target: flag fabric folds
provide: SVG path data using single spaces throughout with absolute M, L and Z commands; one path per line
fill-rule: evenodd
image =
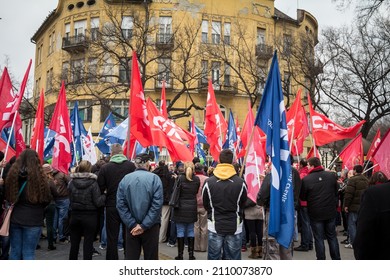
M 85 160 L 89 161 L 92 165 L 96 163 L 97 161 L 97 157 L 95 147 L 93 140 L 91 131 L 91 127 L 90 126 L 87 135 L 82 137 L 83 151 L 82 159 Z
M 381 141 L 380 136 L 380 130 L 378 129 L 376 134 L 371 144 L 368 152 L 366 156 L 366 157 L 369 161 L 372 157 L 372 156 L 376 149 L 379 145 Z
M 154 103 L 153 103 L 150 98 L 147 101 L 147 108 L 148 116 L 151 128 L 154 143 L 162 143 L 167 149 L 172 160 L 173 161 L 190 161 L 193 159 L 193 155 L 187 147 L 184 141 L 189 141 L 188 136 L 184 131 L 173 122 L 169 119 L 165 119 L 158 110 Z
M 66 101 L 66 95 L 64 81 L 62 83 L 60 91 L 49 128 L 56 132 L 54 145 L 54 149 L 52 157 L 52 167 L 57 170 L 67 174 L 69 173 L 69 168 L 72 160 L 71 155 L 71 150 L 70 146 L 72 142 L 72 130 L 67 106 Z
M 343 164 L 343 167 L 349 170 L 352 170 L 355 165 L 363 165 L 363 160 L 364 156 L 363 152 L 362 135 L 360 132 L 353 140 L 349 142 L 347 146 L 340 152 L 339 156 L 342 160 Z
M 36 115 L 32 132 L 32 134 L 30 142 L 30 147 L 36 151 L 41 161 L 41 163 L 43 163 L 44 155 L 44 105 L 44 93 L 43 89 L 41 90 L 39 102 L 37 108 Z
M 346 128 L 339 125 L 335 123 L 328 118 L 324 115 L 315 111 L 312 106 L 310 96 L 308 96 L 309 107 L 311 119 L 312 135 L 316 146 L 322 146 L 329 143 L 336 141 L 350 138 L 354 138 L 360 130 L 365 121 L 363 120 L 353 126 Z
M 207 138 L 208 144 L 210 145 L 209 152 L 215 161 L 218 161 L 220 153 L 222 149 L 222 141 L 225 140 L 225 136 L 227 129 L 227 124 L 224 118 L 216 101 L 215 95 L 211 80 L 209 80 L 208 89 L 206 108 L 205 125 L 204 133 Z
M 228 149 L 232 150 L 235 155 L 235 145 L 237 141 L 237 133 L 236 129 L 235 122 L 232 111 L 230 110 L 229 116 L 228 127 L 226 136 L 226 140 L 223 145 L 223 149 Z
M 279 69 L 276 50 L 275 51 L 261 101 L 255 121 L 255 125 L 259 126 L 267 136 L 266 147 L 266 152 L 271 156 L 272 162 L 270 200 L 269 229 L 268 227 L 269 235 L 274 236 L 279 244 L 286 248 L 290 246 L 292 241 L 294 229 L 294 208 L 293 187 L 287 127 L 286 120 L 286 116 Z
M 373 154 L 372 156 L 377 163 L 379 164 L 381 172 L 382 171 L 389 179 L 390 177 L 390 148 L 389 150 L 390 144 L 390 129 L 389 129 L 381 140 L 381 141 L 377 148 Z
M 152 145 L 152 137 L 150 129 L 150 126 L 147 114 L 146 103 L 139 70 L 136 52 L 134 50 L 132 60 L 131 82 L 130 99 L 129 105 L 130 123 L 130 133 L 142 146 L 146 147 Z M 129 134 L 129 139 L 131 138 Z
M 70 123 L 72 128 L 73 136 L 73 142 L 71 146 L 72 156 L 73 154 L 72 161 L 72 166 L 75 166 L 82 158 L 84 153 L 83 148 L 83 142 L 82 138 L 86 136 L 88 132 L 86 130 L 80 117 L 78 107 L 78 101 L 76 101 L 73 109 L 70 116 Z

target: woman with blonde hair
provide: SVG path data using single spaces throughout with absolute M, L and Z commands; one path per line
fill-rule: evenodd
M 194 173 L 194 164 L 191 162 L 185 162 L 184 167 L 184 174 L 179 175 L 177 179 L 178 180 L 178 186 L 180 187 L 179 206 L 173 209 L 172 219 L 176 224 L 177 232 L 178 256 L 174 258 L 178 260 L 183 260 L 184 242 L 184 238 L 187 237 L 188 241 L 188 251 L 190 260 L 195 260 L 194 253 L 194 224 L 197 220 L 197 195 L 200 184 L 200 179 Z
M 31 149 L 26 149 L 20 155 L 10 169 L 5 180 L 6 190 L 6 200 L 12 203 L 16 203 L 12 212 L 9 235 L 10 237 L 10 247 L 11 249 L 9 259 L 14 260 L 31 260 L 35 259 L 35 250 L 38 244 L 41 233 L 41 229 L 44 224 L 44 209 L 49 204 L 52 199 L 47 179 L 44 173 L 37 152 Z
M 70 220 L 70 240 L 71 244 L 69 256 L 69 260 L 77 260 L 80 246 L 81 238 L 84 237 L 83 246 L 83 260 L 92 260 L 94 238 L 97 227 L 98 216 L 99 212 L 98 209 L 104 205 L 106 196 L 101 194 L 97 181 L 97 176 L 91 172 L 92 164 L 88 161 L 82 160 L 77 167 L 75 173 L 71 174 L 71 180 L 68 187 L 70 195 L 70 205 L 72 210 L 72 214 Z

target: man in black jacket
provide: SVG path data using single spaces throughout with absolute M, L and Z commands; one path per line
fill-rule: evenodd
M 243 206 L 247 198 L 247 187 L 245 181 L 238 176 L 232 164 L 233 160 L 233 154 L 231 150 L 227 149 L 221 151 L 219 158 L 219 163 L 215 169 L 213 175 L 205 181 L 202 193 L 204 207 L 208 213 L 208 260 L 217 260 L 221 259 L 222 248 L 224 252 L 224 259 L 241 259 L 241 237 L 243 222 L 242 216 Z
M 325 252 L 324 237 L 328 241 L 331 258 L 334 260 L 341 260 L 336 230 L 336 222 L 338 195 L 338 187 L 336 175 L 331 172 L 325 171 L 319 158 L 313 157 L 308 160 L 309 173 L 302 181 L 302 187 L 300 195 L 300 199 L 307 202 L 308 211 L 312 230 L 314 236 L 315 244 L 316 256 L 318 260 L 326 260 Z
M 102 194 L 106 192 L 106 201 L 105 205 L 106 211 L 106 225 L 107 237 L 106 260 L 118 260 L 118 239 L 120 227 L 123 225 L 116 207 L 116 201 L 118 185 L 125 175 L 129 174 L 135 170 L 135 164 L 131 162 L 124 156 L 122 147 L 119 143 L 111 144 L 111 155 L 110 162 L 101 167 L 97 180 Z

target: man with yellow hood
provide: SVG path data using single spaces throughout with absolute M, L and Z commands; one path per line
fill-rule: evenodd
M 226 259 L 237 260 L 241 259 L 241 236 L 243 224 L 242 211 L 243 213 L 243 206 L 247 198 L 247 186 L 244 180 L 238 176 L 233 165 L 233 153 L 230 149 L 225 149 L 220 152 L 219 162 L 214 171 L 212 176 L 205 181 L 202 194 L 204 206 L 208 213 L 208 259 L 213 260 Z

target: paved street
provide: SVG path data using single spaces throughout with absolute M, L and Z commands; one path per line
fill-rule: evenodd
M 47 250 L 47 240 L 40 240 L 41 249 L 36 251 L 36 260 L 67 260 L 70 248 L 70 244 L 56 244 L 57 250 L 51 251 Z M 161 243 L 159 248 L 160 260 L 172 260 L 177 254 L 177 247 L 172 248 L 167 246 L 166 243 Z M 308 252 L 294 252 L 293 260 L 315 260 L 315 250 L 312 250 Z M 346 249 L 343 244 L 339 244 L 340 246 L 341 260 L 354 260 L 353 251 L 352 249 Z M 94 260 L 105 260 L 105 250 L 98 249 L 99 245 L 96 241 L 95 246 L 102 256 L 93 257 Z M 207 253 L 203 252 L 195 252 L 195 257 L 200 260 L 207 260 Z M 249 260 L 248 255 L 250 254 L 249 250 L 246 252 L 242 253 L 242 259 Z M 338 233 L 339 242 L 345 239 L 342 233 Z M 331 259 L 329 255 L 329 250 L 325 241 L 326 249 L 327 259 Z M 185 249 L 184 256 L 185 259 L 188 259 L 187 249 Z M 120 258 L 123 259 L 123 250 L 119 254 Z M 82 259 L 82 252 L 80 252 L 79 259 Z M 299 242 L 295 242 L 295 246 L 299 246 Z M 342 228 L 338 228 L 338 232 L 339 230 Z M 81 251 L 82 249 L 82 243 L 81 245 Z

